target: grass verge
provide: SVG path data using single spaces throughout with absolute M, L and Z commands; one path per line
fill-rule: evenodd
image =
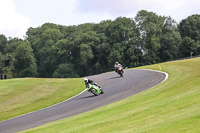
M 60 102 L 65 100 L 79 93 L 84 90 L 84 83 L 82 79 L 58 79 L 32 78 L 24 78 L 20 79 L 16 79 L 0 80 L 0 121 L 4 120 L 21 115 L 27 113 L 41 109 Z
M 125 99 L 85 113 L 43 125 L 29 130 L 23 131 L 25 133 L 52 133 L 56 132 L 63 133 L 79 132 L 84 133 L 102 133 L 123 132 L 146 133 L 144 132 L 152 133 L 156 132 L 161 133 L 177 133 L 181 132 L 196 133 L 200 131 L 200 68 L 199 70 L 200 62 L 200 58 L 193 59 L 179 61 L 169 62 L 160 64 L 163 71 L 167 72 L 169 76 L 168 80 L 148 90 Z M 143 67 L 139 67 L 139 69 L 147 69 L 158 70 L 158 64 Z

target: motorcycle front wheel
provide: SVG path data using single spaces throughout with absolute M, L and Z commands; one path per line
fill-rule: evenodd
M 122 78 L 123 76 L 123 71 L 120 71 L 119 73 Z

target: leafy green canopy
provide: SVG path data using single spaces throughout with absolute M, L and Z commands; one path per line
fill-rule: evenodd
M 48 23 L 43 24 L 41 27 L 33 28 L 29 28 L 26 34 L 26 38 L 23 40 L 15 38 L 11 38 L 7 39 L 4 35 L 0 35 L 0 74 L 4 73 L 9 74 L 9 77 L 60 77 L 64 78 L 73 77 L 81 77 L 113 70 L 114 62 L 119 61 L 124 67 L 134 67 L 172 60 L 182 57 L 186 57 L 200 54 L 200 15 L 193 15 L 183 20 L 178 25 L 175 20 L 170 17 L 160 16 L 152 12 L 142 10 L 137 13 L 135 19 L 123 17 L 119 17 L 113 21 L 107 20 L 96 24 L 92 23 L 87 23 L 75 26 L 65 26 Z

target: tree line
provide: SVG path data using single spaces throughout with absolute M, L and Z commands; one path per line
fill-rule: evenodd
M 44 77 L 67 78 L 81 77 L 100 73 L 110 71 L 113 69 L 114 62 L 119 61 L 124 67 L 134 67 L 168 61 L 183 57 L 187 57 L 191 54 L 196 55 L 200 54 L 200 15 L 194 15 L 190 16 L 178 23 L 174 19 L 169 16 L 160 16 L 155 13 L 142 10 L 137 13 L 135 18 L 118 17 L 114 20 L 106 20 L 96 24 L 94 23 L 86 23 L 75 26 L 66 26 L 50 23 L 46 23 L 39 27 L 35 28 L 30 27 L 28 30 L 24 39 L 14 38 L 7 38 L 3 35 L 0 35 L 0 74 L 8 74 L 9 78 L 24 77 Z

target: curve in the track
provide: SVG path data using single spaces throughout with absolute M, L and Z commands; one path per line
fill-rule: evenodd
M 44 109 L 27 114 L 7 120 L 0 122 L 0 133 L 11 133 L 24 130 L 30 128 L 31 128 L 50 122 L 54 121 L 71 116 L 85 112 L 99 107 L 122 99 L 138 93 L 142 91 L 146 90 L 152 87 L 165 80 L 167 76 L 165 73 L 154 71 L 135 69 L 130 70 L 125 70 L 124 77 L 120 77 L 114 72 L 106 73 L 93 76 L 89 76 L 88 78 L 93 80 L 99 84 L 103 89 L 105 93 L 102 95 L 96 96 L 86 91 L 77 96 L 63 102 Z

